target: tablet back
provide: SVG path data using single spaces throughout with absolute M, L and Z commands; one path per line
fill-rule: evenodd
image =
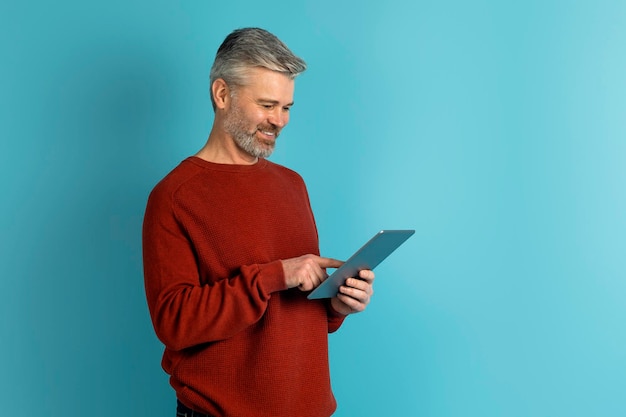
M 331 298 L 336 295 L 340 286 L 344 283 L 347 278 L 357 276 L 359 271 L 366 269 L 372 270 L 377 266 L 412 235 L 414 234 L 415 230 L 382 230 L 375 235 L 363 246 L 348 259 L 341 267 L 336 270 L 319 286 L 309 294 L 308 299 L 325 298 Z

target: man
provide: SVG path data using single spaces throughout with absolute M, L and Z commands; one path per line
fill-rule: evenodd
M 307 300 L 306 295 L 327 277 L 325 269 L 340 267 L 341 261 L 319 256 L 318 236 L 305 185 L 301 177 L 293 171 L 268 161 L 281 130 L 289 122 L 289 111 L 293 104 L 294 79 L 307 68 L 278 38 L 263 29 L 247 28 L 234 31 L 226 38 L 218 50 L 210 75 L 214 122 L 207 143 L 197 154 L 184 160 L 155 187 L 148 200 L 143 231 L 145 284 L 148 304 L 156 334 L 165 346 L 162 364 L 177 395 L 179 416 L 284 417 L 330 416 L 337 407 L 330 386 L 327 333 L 338 330 L 346 315 L 362 311 L 370 301 L 374 276 L 373 271 L 361 271 L 358 277 L 348 279 L 337 297 L 327 300 Z

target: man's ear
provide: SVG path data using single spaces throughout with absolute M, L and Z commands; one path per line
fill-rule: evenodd
M 223 79 L 219 78 L 212 83 L 211 89 L 211 93 L 212 93 L 216 108 L 223 109 L 229 104 L 230 100 L 230 88 Z

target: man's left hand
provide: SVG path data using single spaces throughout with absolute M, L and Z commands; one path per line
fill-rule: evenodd
M 339 292 L 337 296 L 331 299 L 331 306 L 339 313 L 345 315 L 356 313 L 363 311 L 369 303 L 373 292 L 373 282 L 375 278 L 375 274 L 370 270 L 363 270 L 359 272 L 359 277 L 349 278 L 346 280 L 345 284 L 339 287 Z

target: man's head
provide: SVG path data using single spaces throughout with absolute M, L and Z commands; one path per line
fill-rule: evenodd
M 226 139 L 222 143 L 235 145 L 238 153 L 254 158 L 267 158 L 274 150 L 276 139 L 289 120 L 289 112 L 292 105 L 295 77 L 306 69 L 306 63 L 296 56 L 274 35 L 262 29 L 248 28 L 234 31 L 224 41 L 218 50 L 211 74 L 211 97 L 215 115 L 213 135 Z
M 303 60 L 292 53 L 287 46 L 274 35 L 264 29 L 256 28 L 244 28 L 236 30 L 229 34 L 218 49 L 210 74 L 210 82 L 211 86 L 219 78 L 223 79 L 233 90 L 240 86 L 245 86 L 249 82 L 250 69 L 257 68 L 262 68 L 281 73 L 292 79 L 306 70 L 306 64 Z M 212 94 L 211 97 L 212 103 L 215 110 L 215 102 Z

